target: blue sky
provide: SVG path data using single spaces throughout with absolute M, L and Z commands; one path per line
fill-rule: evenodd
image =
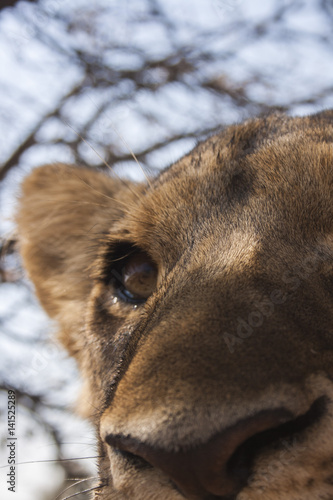
M 103 51 L 102 39 L 123 45 L 129 44 L 152 58 L 172 54 L 173 46 L 206 43 L 205 48 L 216 55 L 215 60 L 198 67 L 193 82 L 190 75 L 184 85 L 166 85 L 154 94 L 138 92 L 131 102 L 116 102 L 115 98 L 122 90 L 121 85 L 89 92 L 69 102 L 65 110 L 66 117 L 73 127 L 79 127 L 92 116 L 101 102 L 109 101 L 108 109 L 91 130 L 89 140 L 94 147 L 103 135 L 104 142 L 110 141 L 120 150 L 136 150 L 172 135 L 194 130 L 198 123 L 210 125 L 238 121 L 249 116 L 227 99 L 218 100 L 216 96 L 196 87 L 201 78 L 220 79 L 235 87 L 246 84 L 248 97 L 258 102 L 283 106 L 293 102 L 290 112 L 294 114 L 306 114 L 333 106 L 333 76 L 333 40 L 331 19 L 318 9 L 318 2 L 313 0 L 296 1 L 281 24 L 268 24 L 273 28 L 255 40 L 252 34 L 264 29 L 276 6 L 291 3 L 259 0 L 194 0 L 164 0 L 160 4 L 175 26 L 172 36 L 157 22 L 148 24 L 138 22 L 147 7 L 147 1 L 127 0 L 123 2 L 96 0 L 92 9 L 89 1 L 45 0 L 43 16 L 35 5 L 21 4 L 16 8 L 3 11 L 0 17 L 0 162 L 5 161 L 42 119 L 84 76 L 81 69 L 66 53 L 66 47 L 84 48 L 117 68 L 130 66 L 135 69 L 141 60 L 133 54 L 130 61 L 122 50 Z M 24 384 L 32 391 L 47 391 L 64 405 L 71 403 L 80 386 L 74 363 L 50 339 L 54 328 L 31 295 L 31 286 L 26 282 L 25 288 L 9 283 L 0 286 L 0 317 L 5 318 L 0 339 L 0 363 L 10 380 Z M 51 119 L 39 131 L 40 143 L 25 154 L 0 189 L 0 232 L 7 234 L 13 227 L 10 221 L 21 179 L 36 165 L 54 161 L 75 161 L 72 152 L 64 143 L 49 144 L 54 137 L 75 136 L 75 132 L 62 121 Z M 62 480 L 62 470 L 51 464 L 35 464 L 20 466 L 19 473 L 19 500 L 45 500 L 47 490 L 54 491 Z M 19 414 L 20 434 L 19 461 L 55 459 L 55 451 L 49 437 L 27 413 Z M 94 455 L 93 432 L 80 420 L 60 414 L 49 414 L 46 418 L 58 421 L 65 440 L 72 443 L 67 446 L 68 456 Z M 194 139 L 188 137 L 149 155 L 149 164 L 160 168 L 176 160 L 194 145 Z M 133 161 L 116 166 L 117 173 L 140 178 L 141 174 Z M 101 160 L 94 150 L 81 142 L 82 156 L 88 164 L 99 164 Z M 38 38 L 39 29 L 55 37 L 59 44 L 57 51 Z M 67 15 L 73 20 L 74 29 L 70 35 L 56 17 Z M 75 21 L 78 17 L 94 28 L 89 34 L 75 29 Z M 2 488 L 4 469 L 0 469 L 1 499 L 14 498 Z M 16 342 L 15 336 L 33 339 L 34 351 L 28 343 Z M 150 75 L 156 81 L 164 78 L 163 72 L 157 70 Z M 103 157 L 107 151 L 97 145 L 96 150 Z M 109 14 L 92 15 L 93 10 L 101 13 L 104 7 Z M 220 37 L 209 37 L 216 30 L 222 32 Z M 6 454 L 1 453 L 0 464 L 6 462 Z M 219 58 L 221 53 L 233 56 Z M 124 87 L 131 82 L 121 82 Z M 316 96 L 316 104 L 310 101 Z

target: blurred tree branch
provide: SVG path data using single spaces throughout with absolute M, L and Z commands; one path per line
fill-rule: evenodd
M 1 0 L 0 9 L 1 10 L 5 8 L 11 7 L 15 7 L 20 1 L 21 0 Z M 35 3 L 39 0 L 25 0 L 26 2 Z
M 211 0 L 202 4 L 202 17 L 210 7 L 220 21 L 208 29 L 198 13 L 195 17 L 189 12 L 177 19 L 167 7 L 168 1 L 146 0 L 130 4 L 126 2 L 94 3 L 82 7 L 80 2 L 44 1 L 27 0 L 23 2 L 5 0 L 0 3 L 1 17 L 13 12 L 20 29 L 11 35 L 12 47 L 11 57 L 30 67 L 32 84 L 38 89 L 38 75 L 50 75 L 59 80 L 72 69 L 76 76 L 59 98 L 49 98 L 47 110 L 36 112 L 33 124 L 26 127 L 0 167 L 0 196 L 4 193 L 10 179 L 20 182 L 20 169 L 30 163 L 25 160 L 29 157 L 48 162 L 58 158 L 100 168 L 134 164 L 132 150 L 139 162 L 156 172 L 156 154 L 164 154 L 164 163 L 174 160 L 178 153 L 176 146 L 201 140 L 232 121 L 276 110 L 289 112 L 298 106 L 322 106 L 333 94 L 333 85 L 326 79 L 320 89 L 304 91 L 306 86 L 299 85 L 300 92 L 292 93 L 294 81 L 287 83 L 280 92 L 281 80 L 299 60 L 297 51 L 288 67 L 271 64 L 251 65 L 251 54 L 264 52 L 273 43 L 287 51 L 292 43 L 315 43 L 330 54 L 333 46 L 333 30 L 323 33 L 290 22 L 300 9 L 309 7 L 305 0 L 294 2 L 273 2 L 264 16 L 260 5 L 260 16 L 246 17 L 246 0 Z M 19 261 L 15 259 L 15 236 L 0 241 L 0 280 L 2 289 L 18 298 L 0 313 L 0 329 L 5 342 L 11 342 L 12 352 L 25 345 L 32 350 L 38 343 L 35 336 L 23 338 L 14 321 L 29 304 L 26 295 L 20 295 L 27 285 L 22 278 Z M 22 387 L 22 380 L 14 381 L 3 368 L 0 391 L 15 390 L 20 407 L 47 430 L 57 448 L 57 457 L 61 460 L 63 444 L 60 430 L 44 416 L 44 410 L 65 410 L 49 402 L 44 389 L 39 392 L 32 386 Z M 320 0 L 317 4 L 318 14 L 333 22 L 333 3 L 329 0 Z M 10 109 L 6 116 L 2 140 L 6 143 L 7 127 L 16 128 L 20 119 Z M 20 104 L 20 96 L 16 87 L 6 84 Z M 74 466 L 64 464 L 67 477 L 73 477 Z M 22 55 L 28 44 L 32 46 L 29 59 Z M 91 152 L 84 141 L 88 142 L 98 153 Z M 28 106 L 32 108 L 36 104 L 32 99 Z M 39 60 L 47 51 L 47 57 Z

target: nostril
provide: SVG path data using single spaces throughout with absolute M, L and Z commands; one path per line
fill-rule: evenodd
M 255 459 L 263 449 L 267 449 L 276 446 L 292 447 L 306 429 L 316 423 L 325 414 L 327 407 L 327 399 L 325 395 L 316 399 L 306 413 L 284 423 L 279 426 L 268 429 L 254 435 L 242 443 L 228 461 L 227 470 L 230 476 L 237 476 L 237 480 L 245 485 Z
M 254 416 L 239 422 L 232 427 L 211 438 L 208 442 L 187 450 L 181 450 L 176 452 L 162 450 L 138 441 L 130 437 L 122 436 L 107 436 L 106 441 L 109 445 L 127 455 L 131 461 L 137 460 L 140 465 L 145 463 L 162 470 L 177 486 L 182 493 L 188 498 L 220 498 L 238 493 L 244 485 L 244 474 L 240 475 L 234 474 L 234 463 L 230 467 L 229 461 L 237 449 L 243 443 L 253 436 L 266 430 L 279 426 L 292 418 L 291 413 L 283 409 L 263 411 Z
M 114 448 L 114 452 L 119 455 L 126 460 L 126 462 L 133 466 L 137 469 L 145 469 L 152 468 L 152 465 L 150 464 L 144 459 L 138 455 L 135 454 L 128 451 L 122 450 L 118 448 Z
M 164 472 L 179 491 L 187 498 L 192 500 L 203 499 L 224 499 L 234 497 L 245 486 L 252 469 L 253 461 L 263 448 L 282 444 L 283 440 L 295 437 L 319 420 L 326 410 L 327 406 L 327 398 L 323 396 L 315 401 L 306 413 L 295 418 L 290 412 L 283 408 L 279 409 L 262 411 L 253 416 L 238 422 L 233 426 L 214 436 L 207 442 L 188 449 L 176 451 L 167 451 L 141 442 L 128 436 L 115 435 L 108 435 L 105 439 L 115 452 L 121 454 L 127 461 L 139 468 L 157 468 Z

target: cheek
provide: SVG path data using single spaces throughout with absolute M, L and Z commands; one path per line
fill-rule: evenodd
M 118 376 L 130 345 L 133 334 L 140 320 L 141 316 L 140 312 L 134 309 L 133 306 L 124 305 L 118 302 L 114 303 L 110 299 L 110 292 L 103 286 L 99 284 L 92 291 L 87 310 L 86 317 L 86 325 L 83 333 L 84 341 L 83 349 L 85 361 L 81 369 L 84 379 L 91 379 L 92 392 L 97 388 L 102 394 L 103 401 L 110 392 L 110 389 L 114 384 L 116 377 Z

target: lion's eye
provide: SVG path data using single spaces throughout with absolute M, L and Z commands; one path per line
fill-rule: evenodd
M 121 269 L 121 284 L 118 284 L 117 293 L 120 298 L 131 303 L 137 304 L 145 302 L 154 291 L 156 287 L 157 277 L 157 269 L 155 265 L 147 254 L 142 252 L 138 252 L 129 256 L 126 260 Z

